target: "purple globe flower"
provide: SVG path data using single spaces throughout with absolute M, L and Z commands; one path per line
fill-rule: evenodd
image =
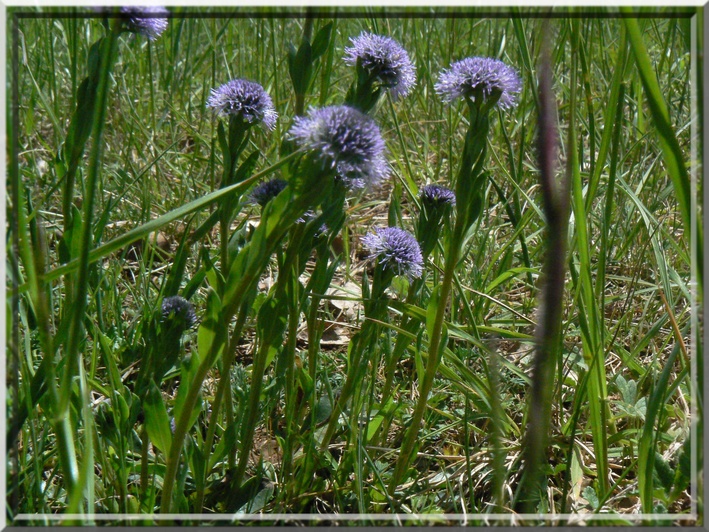
M 324 168 L 332 168 L 336 170 L 338 178 L 342 179 L 348 187 L 353 189 L 376 186 L 390 173 L 385 156 L 386 148 L 379 129 L 373 119 L 353 108 L 346 106 L 332 106 L 318 109 L 310 109 L 306 117 L 296 117 L 294 124 L 289 133 L 290 137 L 300 149 L 317 152 Z
M 193 327 L 197 321 L 197 317 L 192 304 L 184 298 L 180 296 L 171 296 L 163 299 L 161 307 L 163 322 L 169 323 L 182 330 Z
M 128 31 L 145 36 L 151 41 L 156 39 L 167 29 L 169 11 L 164 7 L 152 6 L 144 7 L 128 6 L 120 8 L 121 14 L 127 17 L 127 25 Z
M 436 91 L 444 101 L 449 103 L 459 98 L 471 99 L 478 104 L 485 103 L 493 93 L 501 93 L 497 105 L 506 110 L 516 106 L 516 94 L 521 91 L 522 83 L 516 70 L 496 59 L 480 57 L 470 57 L 451 64 L 450 68 L 442 71 L 435 86 Z
M 456 197 L 453 191 L 444 186 L 433 184 L 423 186 L 419 193 L 419 197 L 426 208 L 437 209 L 446 206 L 454 206 L 456 203 Z
M 278 116 L 271 98 L 260 84 L 243 79 L 234 79 L 216 89 L 211 89 L 211 94 L 207 101 L 207 106 L 214 108 L 218 113 L 224 116 L 239 116 L 246 122 L 253 124 L 262 123 L 268 130 L 273 130 Z
M 363 237 L 362 242 L 370 251 L 370 258 L 377 258 L 380 265 L 385 269 L 393 270 L 396 275 L 404 275 L 411 279 L 421 277 L 423 270 L 423 259 L 420 247 L 415 237 L 405 230 L 395 227 L 375 228 L 373 232 Z
M 413 87 L 416 80 L 416 70 L 411 62 L 407 53 L 398 42 L 388 37 L 377 35 L 363 31 L 357 38 L 351 38 L 352 46 L 345 49 L 345 62 L 350 65 L 355 65 L 359 62 L 364 69 L 390 91 L 394 99 L 406 96 Z
M 275 178 L 262 183 L 253 189 L 250 196 L 252 201 L 263 207 L 272 199 L 278 195 L 287 185 L 286 180 Z

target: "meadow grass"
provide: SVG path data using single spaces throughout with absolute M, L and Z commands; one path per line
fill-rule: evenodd
M 217 9 L 211 17 L 189 8 L 172 8 L 167 31 L 153 41 L 58 8 L 37 18 L 16 7 L 7 19 L 17 26 L 14 122 L 8 191 L 8 286 L 8 313 L 19 333 L 8 337 L 8 369 L 18 385 L 8 391 L 8 522 L 20 514 L 294 513 L 319 514 L 465 514 L 481 525 L 485 515 L 522 513 L 605 515 L 630 524 L 634 514 L 674 514 L 695 524 L 701 486 L 690 486 L 692 430 L 701 436 L 701 388 L 691 382 L 691 366 L 701 358 L 701 346 L 691 342 L 692 312 L 702 285 L 701 222 L 692 241 L 690 175 L 702 164 L 689 156 L 698 109 L 691 96 L 692 10 L 667 10 L 634 19 L 603 11 L 592 19 L 561 9 L 549 19 L 513 13 L 499 19 L 474 10 L 415 9 L 400 17 L 381 9 L 292 11 Z M 387 147 L 391 176 L 379 188 L 346 193 L 290 188 L 262 209 L 248 199 L 254 185 L 276 176 L 300 184 L 303 162 L 285 138 L 295 118 L 312 108 L 343 104 L 357 71 L 343 62 L 344 48 L 364 30 L 394 38 L 417 66 L 416 86 L 404 99 L 386 95 L 372 111 Z M 479 214 L 443 228 L 420 284 L 396 276 L 378 306 L 370 291 L 382 280 L 360 241 L 374 227 L 399 226 L 413 233 L 421 206 L 418 191 L 431 182 L 454 188 L 470 155 L 463 147 L 471 122 L 464 103 L 444 104 L 434 87 L 441 70 L 467 56 L 497 57 L 518 71 L 523 85 L 514 109 L 492 111 L 476 193 L 482 201 Z M 258 81 L 270 95 L 279 118 L 273 131 L 253 127 L 236 163 L 234 182 L 222 182 L 229 127 L 206 106 L 211 90 L 236 77 Z M 569 226 L 553 238 L 537 146 L 540 56 L 547 38 L 559 156 L 553 160 L 551 182 L 568 182 Z M 159 353 L 161 300 L 177 294 L 191 301 L 201 324 L 184 332 L 175 368 L 140 392 L 138 376 Z M 554 354 L 544 370 L 533 371 L 545 284 L 544 265 L 551 253 L 564 274 L 557 338 L 546 338 Z M 525 451 L 532 419 L 530 390 L 541 390 L 546 414 L 542 458 L 530 459 Z M 333 233 L 318 237 L 319 225 L 291 223 L 305 211 L 308 197 Z M 96 73 L 96 107 L 76 111 L 83 79 Z M 99 68 L 86 60 L 98 39 Z M 41 515 L 23 523 L 45 524 Z

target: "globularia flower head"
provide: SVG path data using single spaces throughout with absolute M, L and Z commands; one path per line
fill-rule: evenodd
M 171 296 L 163 299 L 161 307 L 163 322 L 183 330 L 193 327 L 197 323 L 197 318 L 192 304 L 181 296 Z
M 375 186 L 390 173 L 385 156 L 385 145 L 378 127 L 373 119 L 353 108 L 346 106 L 332 106 L 318 109 L 310 109 L 306 117 L 296 117 L 294 124 L 289 133 L 291 138 L 299 148 L 317 152 L 324 168 L 332 168 L 336 170 L 337 175 L 350 188 L 360 188 Z
M 493 93 L 500 93 L 499 99 L 497 103 L 502 109 L 508 109 L 516 106 L 516 94 L 520 92 L 522 84 L 516 71 L 501 61 L 492 58 L 478 57 L 470 57 L 451 64 L 450 69 L 442 71 L 435 86 L 436 92 L 447 102 L 451 102 L 459 98 L 469 99 L 478 104 L 486 103 Z
M 278 115 L 275 109 L 271 98 L 260 84 L 244 79 L 234 79 L 219 87 L 211 90 L 211 94 L 207 101 L 207 105 L 213 108 L 220 114 L 227 116 L 239 116 L 246 122 L 253 124 L 261 123 L 270 130 L 274 129 Z
M 166 8 L 155 6 L 144 7 L 128 6 L 121 8 L 121 13 L 127 17 L 127 27 L 129 31 L 142 35 L 151 40 L 155 40 L 166 30 L 168 23 L 167 17 L 169 12 Z
M 262 183 L 253 189 L 250 196 L 253 201 L 263 207 L 272 199 L 277 196 L 280 192 L 284 190 L 287 185 L 286 180 L 275 178 Z
M 363 237 L 362 242 L 370 251 L 370 258 L 377 258 L 380 266 L 387 270 L 391 270 L 398 275 L 405 275 L 411 279 L 421 277 L 423 270 L 423 259 L 419 244 L 413 235 L 402 229 L 395 227 L 375 228 L 373 232 Z
M 414 85 L 416 78 L 416 71 L 407 53 L 398 42 L 391 38 L 364 32 L 355 38 L 351 38 L 352 46 L 344 49 L 346 54 L 344 59 L 347 64 L 354 65 L 358 63 L 373 77 L 377 79 L 384 87 L 388 88 L 394 98 L 406 96 Z
M 454 206 L 456 203 L 455 193 L 447 187 L 435 184 L 425 185 L 420 191 L 419 196 L 423 205 L 428 208 L 437 209 L 444 206 Z

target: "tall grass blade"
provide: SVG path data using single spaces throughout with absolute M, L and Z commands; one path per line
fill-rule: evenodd
M 627 17 L 623 19 L 627 32 L 642 84 L 658 134 L 666 169 L 672 181 L 685 229 L 685 239 L 689 239 L 692 232 L 692 212 L 690 194 L 690 178 L 684 160 L 684 155 L 670 121 L 669 113 L 636 18 Z M 699 291 L 701 294 L 703 283 L 703 232 L 701 223 L 697 220 L 696 231 L 696 249 L 694 255 L 697 265 L 696 271 Z M 633 12 L 630 7 L 621 7 L 621 12 L 628 14 Z

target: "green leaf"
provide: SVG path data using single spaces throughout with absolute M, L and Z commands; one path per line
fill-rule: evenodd
M 372 439 L 376 434 L 379 428 L 384 420 L 384 415 L 377 415 L 371 420 L 369 422 L 367 430 L 366 441 L 370 443 Z
M 209 290 L 207 296 L 205 316 L 198 330 L 198 353 L 200 358 L 204 358 L 209 352 L 216 335 L 217 328 L 222 325 L 218 317 L 219 312 L 221 308 L 221 300 L 214 290 Z
M 243 180 L 253 172 L 256 167 L 259 158 L 261 154 L 260 150 L 255 150 L 246 158 L 238 168 L 235 174 L 234 182 L 237 183 Z
M 684 490 L 686 490 L 690 483 L 691 479 L 691 438 L 687 437 L 683 444 L 679 453 L 678 462 L 673 481 L 673 487 L 670 499 L 672 502 L 678 498 Z
M 296 94 L 304 94 L 309 84 L 312 70 L 312 51 L 310 43 L 304 39 L 299 48 L 290 65 L 290 74 Z
M 594 488 L 588 485 L 582 492 L 582 496 L 585 500 L 589 502 L 589 503 L 593 509 L 597 509 L 599 505 L 599 501 L 598 497 Z
M 485 290 L 486 293 L 490 293 L 496 287 L 508 280 L 515 277 L 520 274 L 529 272 L 531 273 L 535 273 L 539 271 L 538 268 L 516 267 L 518 268 L 512 268 L 504 272 L 495 279 L 490 283 L 488 285 Z
M 295 59 L 297 54 L 297 50 L 291 41 L 287 48 L 287 60 L 292 82 L 294 81 L 292 75 L 293 69 L 294 71 Z
M 209 249 L 205 247 L 200 249 L 200 254 L 203 264 L 204 262 L 204 272 L 210 287 L 219 294 L 223 294 L 224 290 L 224 283 L 225 283 L 223 275 L 216 267 L 210 255 Z
M 671 123 L 667 106 L 665 101 L 639 27 L 637 19 L 626 17 L 623 21 L 628 32 L 629 38 L 649 107 L 654 120 L 659 138 L 667 173 L 671 179 L 685 226 L 685 238 L 692 234 L 692 225 L 691 220 L 693 211 L 690 188 L 690 181 L 688 172 L 684 162 L 684 154 Z M 703 239 L 701 222 L 696 227 L 696 253 L 695 258 L 697 262 L 696 274 L 699 282 L 699 290 L 701 291 L 703 276 Z M 633 11 L 627 7 L 620 7 L 621 11 L 627 14 Z
M 175 401 L 174 412 L 174 419 L 179 420 L 182 414 L 185 404 L 190 386 L 198 371 L 200 361 L 198 354 L 194 353 L 190 356 L 185 358 L 181 364 L 181 369 L 180 384 Z M 188 424 L 187 431 L 191 428 L 197 420 L 202 408 L 202 400 L 200 396 L 194 403 Z
M 234 423 L 230 425 L 227 425 L 214 451 L 209 458 L 209 472 L 223 459 L 234 445 L 236 441 L 238 425 Z
M 664 488 L 666 492 L 670 491 L 674 482 L 675 473 L 667 462 L 657 450 L 655 453 L 655 472 L 661 484 Z
M 624 402 L 630 405 L 635 405 L 636 399 L 637 385 L 635 381 L 631 380 L 626 381 L 626 379 L 620 375 L 616 379 L 616 384 L 618 388 L 622 395 Z
M 655 424 L 660 408 L 664 404 L 665 394 L 667 390 L 670 374 L 679 351 L 679 347 L 676 343 L 658 380 L 648 403 L 642 434 L 639 441 L 638 450 L 638 486 L 643 513 L 652 513 L 653 509 L 654 485 L 653 473 L 655 469 Z
M 145 427 L 152 443 L 162 452 L 166 454 L 169 453 L 172 440 L 169 417 L 160 392 L 155 383 L 151 381 L 144 400 L 145 422 Z
M 104 361 L 108 370 L 108 376 L 111 387 L 114 391 L 121 390 L 123 386 L 120 372 L 113 356 L 112 342 L 108 337 L 102 333 L 98 327 L 94 327 L 94 335 L 99 341 Z
M 80 249 L 80 238 L 82 222 L 82 217 L 81 212 L 76 206 L 72 204 L 72 216 L 69 224 L 63 234 L 59 244 L 59 257 L 61 262 L 65 263 L 78 256 Z
M 317 59 L 323 55 L 327 50 L 329 44 L 331 32 L 334 24 L 331 22 L 321 28 L 314 37 L 311 47 L 311 55 L 313 60 Z

